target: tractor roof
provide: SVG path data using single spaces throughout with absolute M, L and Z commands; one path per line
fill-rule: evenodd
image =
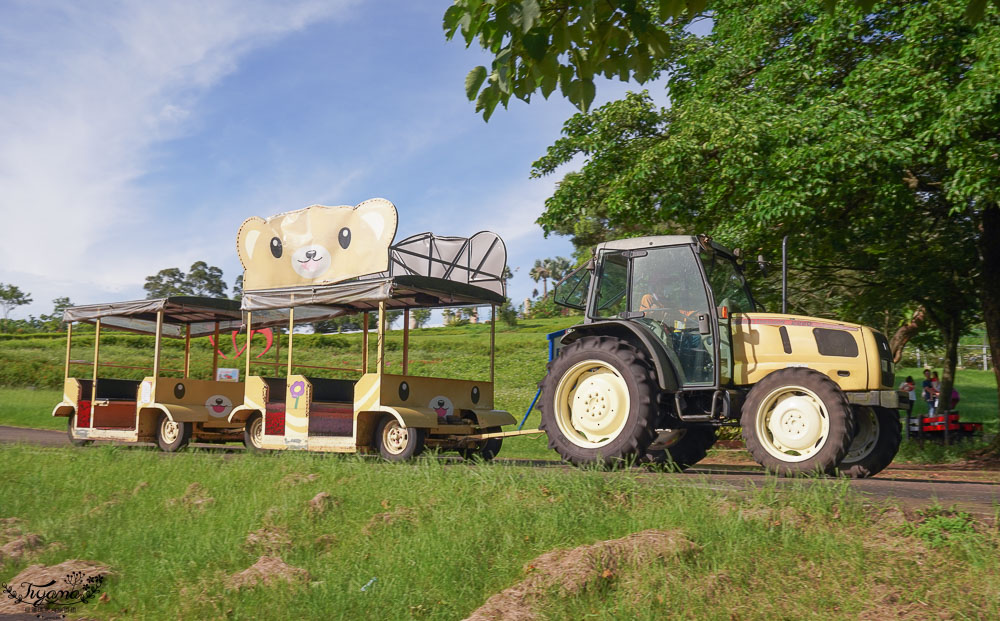
M 684 245 L 693 245 L 697 246 L 701 244 L 701 236 L 671 235 L 652 236 L 628 238 L 605 242 L 598 245 L 596 249 L 598 253 L 604 250 L 636 250 L 654 247 Z M 713 241 L 709 238 L 705 238 L 714 250 L 728 254 L 732 254 L 729 249 Z

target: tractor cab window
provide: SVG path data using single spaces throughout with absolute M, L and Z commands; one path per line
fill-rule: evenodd
M 712 290 L 718 307 L 727 307 L 729 314 L 738 313 L 753 312 L 755 308 L 744 276 L 737 268 L 732 259 L 726 256 L 716 253 L 702 252 L 700 256 L 710 286 Z
M 595 311 L 593 315 L 601 317 L 615 317 L 626 310 L 626 296 L 628 285 L 628 262 L 624 255 L 618 252 L 608 252 L 601 255 L 599 266 L 599 288 L 597 293 Z
M 591 265 L 585 265 L 568 276 L 554 287 L 553 299 L 556 304 L 580 310 L 585 308 L 593 269 Z
M 714 383 L 714 350 L 709 336 L 699 332 L 699 317 L 709 317 L 709 301 L 695 254 L 689 245 L 649 249 L 644 255 L 633 258 L 631 312 L 643 313 L 639 320 L 653 331 L 673 354 L 674 362 L 682 371 L 685 385 Z

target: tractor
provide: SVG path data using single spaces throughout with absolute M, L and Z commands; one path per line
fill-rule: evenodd
M 780 475 L 839 474 L 857 478 L 873 476 L 892 462 L 902 440 L 898 412 L 908 402 L 894 388 L 894 369 L 888 340 L 882 333 L 864 326 L 820 318 L 763 312 L 751 293 L 736 255 L 705 235 L 641 237 L 607 242 L 596 247 L 593 258 L 554 287 L 556 304 L 584 311 L 585 321 L 566 330 L 557 342 L 540 389 L 541 428 L 548 434 L 549 446 L 573 464 L 643 461 L 687 468 L 705 457 L 722 427 L 739 426 L 750 455 L 769 471 Z

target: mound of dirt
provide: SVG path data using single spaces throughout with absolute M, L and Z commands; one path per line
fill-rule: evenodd
M 677 530 L 646 530 L 613 540 L 603 541 L 567 550 L 561 549 L 548 552 L 538 557 L 525 566 L 526 578 L 505 590 L 491 597 L 468 617 L 467 621 L 527 621 L 539 618 L 533 606 L 538 598 L 548 593 L 554 588 L 567 595 L 578 593 L 594 581 L 612 579 L 620 567 L 641 565 L 660 559 L 690 555 L 701 549 Z
M 310 500 L 308 504 L 310 512 L 317 515 L 326 511 L 330 504 L 334 502 L 329 492 L 320 492 Z
M 69 560 L 54 566 L 32 565 L 7 582 L 8 587 L 16 596 L 11 598 L 9 593 L 5 593 L 0 601 L 0 615 L 36 613 L 51 607 L 71 609 L 95 597 L 101 590 L 104 578 L 112 573 L 111 568 L 92 561 Z
M 285 529 L 275 526 L 266 526 L 258 530 L 249 533 L 245 540 L 245 545 L 251 549 L 260 549 L 266 554 L 275 554 L 286 548 L 291 547 L 291 538 Z
M 319 475 L 315 473 L 307 474 L 297 473 L 291 473 L 287 475 L 281 480 L 281 484 L 288 486 L 309 482 L 311 482 L 319 478 Z
M 309 581 L 310 575 L 306 570 L 288 565 L 277 556 L 262 556 L 253 566 L 230 577 L 227 582 L 227 586 L 231 589 L 252 588 L 260 584 L 267 586 L 280 581 L 291 583 Z
M 167 506 L 180 506 L 191 509 L 203 510 L 216 500 L 208 495 L 204 489 L 197 481 L 189 485 L 184 494 L 180 497 L 167 500 Z
M 24 532 L 21 519 L 13 518 L 0 519 L 0 563 L 20 560 L 25 554 L 42 546 L 43 538 L 37 534 Z
M 412 522 L 416 520 L 416 513 L 412 508 L 404 507 L 399 507 L 397 509 L 383 513 L 375 514 L 363 528 L 362 533 L 366 535 L 372 535 L 379 527 L 389 525 L 401 520 Z

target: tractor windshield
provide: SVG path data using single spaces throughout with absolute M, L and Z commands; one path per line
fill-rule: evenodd
M 730 313 L 739 313 L 752 312 L 756 309 L 744 276 L 731 258 L 718 252 L 701 252 L 700 256 L 709 284 L 713 292 L 717 307 L 726 307 Z

